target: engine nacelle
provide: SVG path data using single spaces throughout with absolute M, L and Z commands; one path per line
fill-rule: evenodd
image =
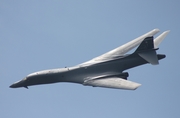
M 128 72 L 124 72 L 119 75 L 117 76 L 119 77 L 127 80 L 127 76 L 128 78 L 129 76 Z

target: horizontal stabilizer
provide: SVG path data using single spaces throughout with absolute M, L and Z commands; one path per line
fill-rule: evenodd
M 159 64 L 156 52 L 155 50 L 152 50 L 148 51 L 144 52 L 146 51 L 142 52 L 137 53 L 140 55 L 138 56 L 140 56 L 148 62 L 152 64 L 152 65 L 156 65 Z
M 106 77 L 108 78 L 96 79 L 87 80 L 84 82 L 84 86 L 85 85 L 96 87 L 100 87 L 111 88 L 120 89 L 133 90 L 137 89 L 141 84 L 137 83 L 127 80 L 123 79 L 124 78 L 114 77 Z

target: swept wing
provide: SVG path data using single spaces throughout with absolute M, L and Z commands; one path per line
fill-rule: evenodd
M 134 82 L 118 77 L 105 77 L 107 78 L 102 78 L 92 79 L 85 81 L 84 84 L 85 85 L 96 87 L 112 88 L 116 89 L 120 89 L 133 90 L 137 89 L 141 84 Z
M 114 48 L 116 49 L 110 51 L 106 53 L 91 60 L 81 64 L 80 65 L 92 64 L 98 62 L 102 62 L 102 61 L 110 59 L 114 57 L 121 56 L 125 54 L 129 51 L 138 46 L 146 37 L 150 37 L 155 35 L 156 34 L 160 31 L 159 29 L 155 29 L 151 31 L 131 41 L 117 48 Z

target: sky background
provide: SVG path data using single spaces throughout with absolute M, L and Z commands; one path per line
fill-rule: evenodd
M 180 115 L 180 85 L 179 70 L 180 62 L 179 60 L 180 56 L 179 52 L 180 40 L 180 2 L 177 0 L 148 0 L 150 1 L 138 0 L 134 1 L 130 0 L 68 0 L 33 0 L 29 1 L 19 0 L 0 0 L 0 118 L 59 118 L 59 117 L 66 118 L 129 118 L 178 118 Z M 154 28 L 158 28 L 162 31 L 171 30 L 171 31 L 160 46 L 158 53 L 166 54 L 168 56 L 162 60 L 158 66 L 153 66 L 149 64 L 127 70 L 131 76 L 127 79 L 143 84 L 138 89 L 134 91 L 89 87 L 78 84 L 66 83 L 61 83 L 46 85 L 32 86 L 27 89 L 23 88 L 13 89 L 8 87 L 13 83 L 24 78 L 27 75 L 33 72 L 41 70 L 73 66 L 89 60 L 115 48 L 140 36 Z

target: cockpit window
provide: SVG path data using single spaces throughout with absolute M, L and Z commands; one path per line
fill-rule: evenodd
M 23 80 L 23 81 L 27 80 L 26 76 Z

